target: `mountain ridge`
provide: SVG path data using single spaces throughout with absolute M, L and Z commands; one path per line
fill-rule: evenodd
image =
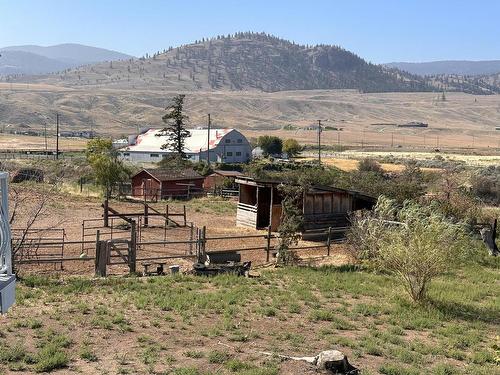
M 479 60 L 475 61 L 471 60 L 437 60 L 439 61 L 416 62 L 397 62 L 385 63 L 383 65 L 405 71 L 414 74 L 422 76 L 431 75 L 472 75 L 476 76 L 485 75 L 490 75 L 500 73 L 500 60 Z
M 500 94 L 500 87 L 497 80 L 488 76 L 442 75 L 424 77 L 391 67 L 370 63 L 353 53 L 335 45 L 301 45 L 266 33 L 238 32 L 232 35 L 224 35 L 197 41 L 174 48 L 170 47 L 142 57 L 88 64 L 52 74 L 35 77 L 8 77 L 20 82 L 32 81 L 71 87 L 103 87 L 131 89 L 195 91 L 204 90 L 219 91 L 223 90 L 238 91 L 255 90 L 265 92 L 296 90 L 352 89 L 361 92 L 414 92 L 457 91 L 473 94 Z
M 109 61 L 132 58 L 132 56 L 111 50 L 74 43 L 66 43 L 48 46 L 30 45 L 10 46 L 0 48 L 0 54 L 8 55 L 9 59 L 8 64 L 4 59 L 0 59 L 0 74 L 44 74 L 57 72 L 66 69 L 88 64 L 98 63 L 104 61 Z

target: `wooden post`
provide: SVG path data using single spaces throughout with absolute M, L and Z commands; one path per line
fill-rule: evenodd
M 108 211 L 109 203 L 108 198 L 106 198 L 103 205 L 104 211 L 104 216 L 103 214 L 104 222 L 104 227 L 108 227 L 109 225 L 109 220 Z
M 96 241 L 96 246 L 95 269 L 95 275 L 98 277 L 106 277 L 107 273 L 107 241 L 100 241 L 100 234 L 97 230 Z
M 131 227 L 131 237 L 129 245 L 129 272 L 131 273 L 135 273 L 136 271 L 136 259 L 137 243 L 136 222 L 132 220 Z
M 149 207 L 147 203 L 144 203 L 144 227 L 148 227 L 148 221 L 149 223 L 148 219 Z
M 327 255 L 330 256 L 331 244 L 331 227 L 328 228 L 327 246 Z
M 169 206 L 167 203 L 166 208 L 166 213 L 167 221 L 169 221 Z
M 98 273 L 98 268 L 100 255 L 99 252 L 100 249 L 99 244 L 100 236 L 100 232 L 98 229 L 96 233 L 95 252 L 95 274 L 97 277 Z
M 82 255 L 85 251 L 85 243 L 84 245 L 85 237 L 85 220 L 83 220 L 82 223 L 82 240 L 81 249 L 81 253 Z
M 199 247 L 200 235 L 200 231 L 198 227 L 196 227 L 196 238 L 195 249 L 197 258 L 199 261 L 199 251 L 200 245 Z
M 203 226 L 202 230 L 201 231 L 201 243 L 200 241 L 201 249 L 200 254 L 203 258 L 202 259 L 206 258 L 205 257 L 206 251 L 206 226 Z
M 193 243 L 194 227 L 192 221 L 190 224 L 190 238 L 189 251 L 189 255 L 192 255 L 193 253 Z
M 184 222 L 184 226 L 185 228 L 187 224 L 186 217 L 186 207 L 187 206 L 183 205 L 183 212 Z
M 269 225 L 267 229 L 268 229 L 267 235 L 266 237 L 267 241 L 266 250 L 266 262 L 269 262 L 270 260 L 270 255 L 271 237 L 271 225 Z

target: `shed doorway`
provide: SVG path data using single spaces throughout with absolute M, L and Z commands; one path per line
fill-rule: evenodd
M 265 228 L 270 225 L 271 207 L 271 187 L 263 187 L 259 186 L 257 196 L 257 208 L 258 206 L 257 215 L 257 228 Z

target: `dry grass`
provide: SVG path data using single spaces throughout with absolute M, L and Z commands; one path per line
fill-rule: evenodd
M 334 145 L 379 146 L 387 147 L 400 145 L 406 149 L 414 147 L 421 149 L 448 148 L 474 148 L 492 152 L 500 148 L 500 132 L 493 130 L 500 122 L 500 96 L 496 95 L 479 97 L 460 93 L 449 93 L 446 102 L 437 102 L 435 93 L 403 93 L 361 94 L 352 91 L 313 90 L 270 93 L 251 92 L 209 91 L 187 91 L 186 109 L 193 127 L 206 124 L 206 113 L 211 112 L 214 126 L 242 128 L 248 137 L 258 137 L 264 130 L 269 134 L 298 139 L 301 143 L 315 143 L 317 134 L 313 131 L 301 130 L 303 126 L 310 125 L 318 118 L 327 119 L 325 125 L 343 128 L 342 132 L 328 131 L 323 132 L 324 144 Z M 122 136 L 135 132 L 138 126 L 161 126 L 161 117 L 168 99 L 179 91 L 171 88 L 120 87 L 95 85 L 68 89 L 57 86 L 52 89 L 50 85 L 58 85 L 55 81 L 44 87 L 44 92 L 25 87 L 0 87 L 0 94 L 4 108 L 0 125 L 16 126 L 22 123 L 40 129 L 42 119 L 32 115 L 36 111 L 50 116 L 56 110 L 60 111 L 63 121 L 73 129 L 88 129 L 90 121 L 95 122 L 97 130 L 103 134 Z M 429 122 L 429 128 L 399 128 L 388 125 L 370 125 L 377 123 L 401 123 L 410 121 Z M 292 124 L 297 130 L 285 131 L 282 127 Z M 96 98 L 96 104 L 90 105 L 90 98 Z
M 12 135 L 3 133 L 5 134 L 0 134 L 0 149 L 4 150 L 21 149 L 32 149 L 45 150 L 45 142 L 44 137 L 29 136 L 21 135 Z M 59 146 L 60 150 L 83 150 L 86 146 L 87 140 L 75 138 L 67 138 L 61 137 L 59 140 Z M 54 150 L 56 141 L 54 136 L 50 136 L 47 147 L 50 150 Z

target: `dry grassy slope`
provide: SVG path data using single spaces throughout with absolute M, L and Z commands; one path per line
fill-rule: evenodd
M 322 45 L 311 47 L 298 45 L 275 37 L 262 34 L 241 33 L 232 37 L 194 43 L 159 53 L 150 58 L 133 59 L 110 62 L 70 69 L 60 73 L 36 78 L 37 82 L 55 83 L 73 87 L 86 87 L 100 85 L 116 88 L 148 88 L 184 90 L 196 90 L 219 89 L 240 90 L 256 89 L 268 92 L 299 89 L 359 89 L 366 92 L 405 91 L 430 91 L 423 78 L 371 64 L 350 52 L 339 47 Z
M 341 142 L 361 142 L 365 132 L 364 144 L 391 144 L 391 133 L 395 133 L 395 144 L 412 145 L 422 145 L 426 135 L 426 145 L 435 144 L 435 138 L 439 136 L 440 145 L 467 146 L 498 147 L 500 132 L 493 129 L 500 124 L 500 96 L 475 96 L 458 93 L 448 93 L 446 102 L 437 101 L 438 94 L 428 93 L 405 93 L 361 94 L 351 91 L 311 90 L 270 93 L 229 91 L 205 91 L 187 92 L 186 109 L 193 126 L 204 124 L 206 120 L 206 113 L 211 113 L 215 126 L 229 126 L 247 130 L 251 136 L 262 134 L 262 130 L 269 131 L 278 131 L 288 124 L 299 126 L 311 124 L 316 119 L 328 119 L 325 125 L 342 127 Z M 89 129 L 92 122 L 100 133 L 117 136 L 128 134 L 143 126 L 161 126 L 161 115 L 169 97 L 173 96 L 178 91 L 115 89 L 96 87 L 91 90 L 82 88 L 64 88 L 32 84 L 28 86 L 19 85 L 12 87 L 0 86 L 0 127 L 18 127 L 21 123 L 39 129 L 43 128 L 44 116 L 52 117 L 56 110 L 62 114 L 62 129 Z M 429 129 L 403 129 L 390 126 L 372 126 L 371 123 L 399 123 L 409 121 L 424 121 L 430 124 Z M 281 131 L 281 135 L 295 137 L 304 142 L 314 142 L 316 136 L 313 131 Z M 337 132 L 330 131 L 323 134 L 325 142 L 334 144 L 338 142 Z

